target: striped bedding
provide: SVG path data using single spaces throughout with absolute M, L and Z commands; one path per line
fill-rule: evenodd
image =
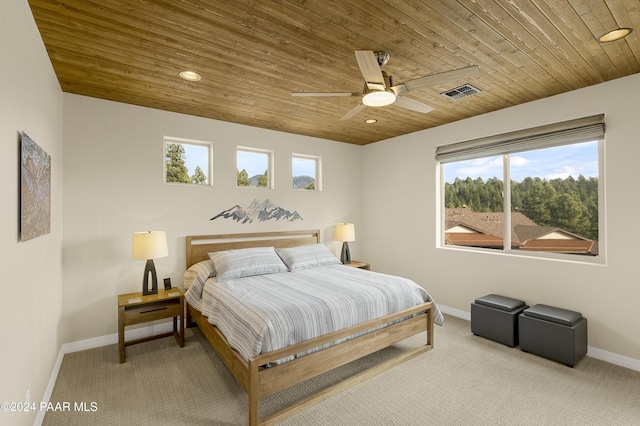
M 189 289 L 186 294 L 187 302 L 207 316 L 209 322 L 217 327 L 226 338 L 230 346 L 247 360 L 261 353 L 278 349 L 408 308 L 432 299 L 425 289 L 408 279 L 340 265 L 331 265 L 304 269 L 299 271 L 260 275 L 219 282 L 212 278 L 206 281 L 201 299 Z M 434 323 L 442 326 L 444 318 L 434 303 Z

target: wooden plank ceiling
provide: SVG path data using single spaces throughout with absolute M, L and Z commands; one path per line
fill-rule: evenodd
M 632 0 L 168 0 L 29 0 L 30 6 L 63 91 L 88 96 L 286 132 L 362 145 L 467 118 L 640 72 L 640 1 Z M 360 102 L 360 97 L 293 97 L 290 92 L 361 92 L 365 83 L 355 58 L 354 50 L 386 51 L 392 58 L 383 69 L 393 77 L 394 84 L 473 65 L 479 66 L 480 75 L 411 92 L 407 96 L 436 108 L 427 114 L 405 110 L 395 105 L 378 108 L 369 107 L 347 121 L 340 118 Z M 601 45 L 596 38 L 616 27 L 635 27 L 636 31 L 623 40 Z M 468 82 L 483 92 L 457 100 L 448 99 L 440 94 Z M 188 69 L 197 71 L 203 78 L 196 83 L 179 79 L 178 72 Z M 379 120 L 374 124 L 363 123 L 369 117 Z

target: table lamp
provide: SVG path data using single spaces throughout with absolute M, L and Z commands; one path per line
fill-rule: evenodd
M 355 231 L 354 224 L 350 223 L 340 223 L 336 225 L 335 232 L 335 240 L 344 242 L 343 243 L 340 261 L 344 264 L 351 263 L 351 258 L 348 243 L 349 242 L 355 241 Z
M 156 294 L 158 293 L 156 269 L 153 260 L 155 258 L 168 257 L 168 252 L 166 234 L 164 231 L 149 231 L 145 232 L 134 232 L 132 242 L 132 259 L 137 260 L 146 260 L 146 264 L 143 279 L 142 295 Z M 149 289 L 149 275 L 151 275 L 151 289 Z

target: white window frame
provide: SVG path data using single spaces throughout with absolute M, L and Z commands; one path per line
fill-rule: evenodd
M 249 147 L 243 146 L 236 146 L 236 176 L 235 180 L 236 184 L 236 188 L 243 189 L 263 190 L 264 189 L 275 189 L 274 157 L 274 150 L 269 150 Z M 259 154 L 263 154 L 267 156 L 267 179 L 268 179 L 266 187 L 252 186 L 237 186 L 237 174 L 240 169 L 237 155 L 239 151 Z
M 292 170 L 291 174 L 292 180 L 292 189 L 295 191 L 322 192 L 322 157 L 304 154 L 292 153 Z M 293 164 L 296 159 L 310 160 L 315 162 L 315 176 L 313 176 L 315 180 L 315 189 L 311 190 L 303 188 L 293 188 L 293 177 L 294 179 Z
M 436 151 L 437 175 L 437 236 L 436 247 L 441 249 L 487 253 L 491 254 L 538 258 L 588 264 L 606 264 L 605 201 L 604 114 L 574 120 L 468 141 L 438 147 Z M 511 248 L 511 216 L 506 213 L 511 211 L 511 188 L 509 154 L 564 145 L 570 145 L 589 141 L 598 141 L 598 256 L 584 256 L 540 251 L 530 252 Z M 445 185 L 444 164 L 459 161 L 496 156 L 503 155 L 504 225 L 504 242 L 502 250 L 495 249 L 447 245 L 445 241 Z
M 167 185 L 181 185 L 205 187 L 214 187 L 213 161 L 213 151 L 214 149 L 213 142 L 195 140 L 165 136 L 163 139 L 163 183 Z M 167 152 L 167 144 L 174 144 L 198 146 L 207 148 L 207 170 L 203 170 L 203 172 L 207 173 L 208 183 L 204 184 L 200 184 L 176 182 L 167 182 L 167 158 L 166 160 Z M 189 172 L 195 172 L 195 169 Z

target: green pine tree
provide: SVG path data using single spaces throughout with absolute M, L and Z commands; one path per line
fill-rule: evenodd
M 191 177 L 191 182 L 195 184 L 206 184 L 207 182 L 207 178 L 206 176 L 200 167 L 201 166 L 196 166 L 195 172 L 194 173 Z
M 166 182 L 187 183 L 191 182 L 185 162 L 185 151 L 182 145 L 169 143 L 167 144 L 166 159 Z
M 250 182 L 247 171 L 244 169 L 240 170 L 237 171 L 237 186 L 250 186 Z
M 267 174 L 268 170 L 265 170 L 264 174 L 258 176 L 258 187 L 267 187 L 268 185 L 268 178 Z

